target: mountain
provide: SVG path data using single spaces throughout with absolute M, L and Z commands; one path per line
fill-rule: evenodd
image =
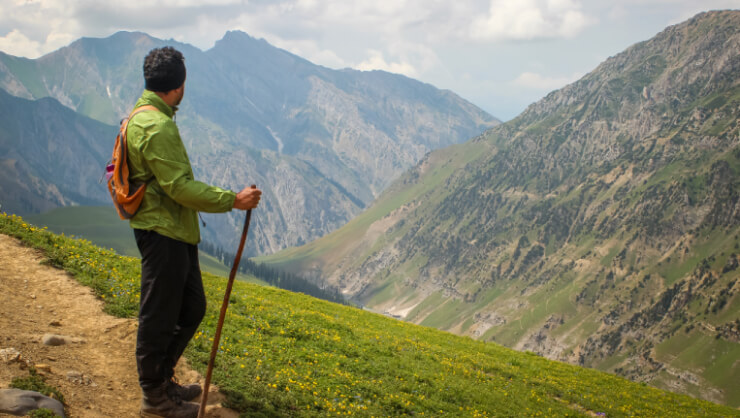
M 612 57 L 578 81 L 552 93 L 527 108 L 521 115 L 463 144 L 432 152 L 394 183 L 365 212 L 340 229 L 308 245 L 284 251 L 262 260 L 338 287 L 366 307 L 413 322 L 545 355 L 551 358 L 605 370 L 668 389 L 740 407 L 740 209 L 740 11 L 702 13 Z
M 456 95 L 405 77 L 378 71 L 333 70 L 321 67 L 241 32 L 229 32 L 207 52 L 185 44 L 157 39 L 142 33 L 121 32 L 104 39 L 83 38 L 62 49 L 34 60 L 0 54 L 0 88 L 19 98 L 34 100 L 50 97 L 78 113 L 115 127 L 143 90 L 142 64 L 145 54 L 154 47 L 172 44 L 184 53 L 188 70 L 186 96 L 176 118 L 199 180 L 236 190 L 254 182 L 265 191 L 255 233 L 247 248 L 250 253 L 268 253 L 315 239 L 345 223 L 372 201 L 387 185 L 431 150 L 464 141 L 498 123 L 496 119 Z M 227 216 L 206 216 L 208 227 L 203 230 L 204 238 L 227 248 L 235 248 L 242 217 L 234 214 Z M 26 205 L 27 212 L 36 212 L 61 203 L 58 199 Z M 113 145 L 110 133 L 96 138 L 105 149 Z M 84 164 L 103 166 L 108 158 L 107 153 Z M 50 178 L 58 189 L 62 179 Z M 52 137 L 51 132 L 41 132 L 40 137 Z
M 5 212 L 21 213 L 47 210 L 58 206 L 81 205 L 103 201 L 108 193 L 99 182 L 102 173 L 100 163 L 110 156 L 110 148 L 99 139 L 115 138 L 116 128 L 85 117 L 62 105 L 54 99 L 48 98 L 32 101 L 12 96 L 0 89 L 0 192 L 0 203 Z

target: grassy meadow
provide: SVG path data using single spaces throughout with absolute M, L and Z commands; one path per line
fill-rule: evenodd
M 44 213 L 24 216 L 25 221 L 41 227 L 46 227 L 49 231 L 59 234 L 71 235 L 89 240 L 93 244 L 105 248 L 109 248 L 122 255 L 136 257 L 140 256 L 129 222 L 120 220 L 113 206 L 69 206 L 56 208 Z M 214 257 L 200 251 L 200 262 L 202 270 L 215 275 L 228 276 L 231 270 Z M 237 279 L 265 284 L 264 282 L 253 277 L 238 273 Z
M 413 415 L 436 416 L 543 416 L 673 417 L 740 416 L 739 410 L 652 388 L 598 371 L 547 360 L 538 356 L 396 320 L 361 310 L 266 286 L 238 281 L 234 287 L 213 379 L 228 395 L 229 405 L 245 416 L 396 416 Z M 105 303 L 105 311 L 118 316 L 129 317 L 136 315 L 139 293 L 139 260 L 98 247 L 85 240 L 55 234 L 32 225 L 17 216 L 1 213 L 0 231 L 44 252 L 50 264 L 68 271 L 80 282 L 92 288 Z M 208 298 L 208 311 L 201 328 L 186 352 L 192 366 L 204 373 L 226 282 L 225 278 L 204 273 L 204 282 Z

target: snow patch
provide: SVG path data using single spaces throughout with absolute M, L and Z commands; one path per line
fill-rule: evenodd
M 271 135 L 277 143 L 278 147 L 278 154 L 282 154 L 282 151 L 284 147 L 284 145 L 280 137 L 272 130 L 270 126 L 266 126 Z

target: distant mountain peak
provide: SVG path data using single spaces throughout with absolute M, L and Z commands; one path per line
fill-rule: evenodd
M 123 30 L 115 33 L 108 37 L 108 39 L 115 40 L 119 40 L 119 39 L 131 41 L 136 42 L 143 40 L 147 40 L 156 41 L 157 39 L 148 34 L 144 32 L 138 31 L 123 31 Z
M 100 45 L 104 45 L 110 48 L 120 45 L 137 44 L 154 44 L 162 41 L 146 33 L 138 31 L 119 31 L 107 37 L 83 37 L 76 40 L 69 44 L 68 47 L 73 47 L 88 48 Z
M 251 41 L 258 41 L 267 42 L 262 38 L 258 39 L 241 30 L 228 30 L 224 35 L 221 40 L 228 41 L 242 41 L 246 40 Z
M 222 38 L 215 43 L 214 48 L 242 48 L 246 47 L 253 48 L 270 48 L 276 50 L 280 50 L 263 38 L 257 38 L 253 37 L 247 33 L 240 30 L 231 30 L 226 32 Z
M 312 70 L 318 66 L 303 58 L 288 51 L 273 45 L 263 38 L 255 38 L 242 31 L 237 30 L 227 31 L 224 37 L 216 42 L 213 48 L 207 51 L 209 54 L 213 52 L 218 53 L 224 52 L 228 54 L 241 54 L 245 58 L 258 59 L 266 62 L 270 62 L 282 71 L 288 66 L 299 62 L 304 68 Z

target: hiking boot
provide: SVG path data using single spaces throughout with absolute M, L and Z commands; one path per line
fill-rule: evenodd
M 176 378 L 172 377 L 168 382 L 167 394 L 173 399 L 180 399 L 184 401 L 190 401 L 195 399 L 201 394 L 202 390 L 201 386 L 197 384 L 180 385 Z
M 199 410 L 199 405 L 194 403 L 184 402 L 180 398 L 174 399 L 168 395 L 169 382 L 166 382 L 158 387 L 151 390 L 147 390 L 143 392 L 140 414 L 141 417 L 150 418 L 158 417 L 175 418 L 197 418 Z

